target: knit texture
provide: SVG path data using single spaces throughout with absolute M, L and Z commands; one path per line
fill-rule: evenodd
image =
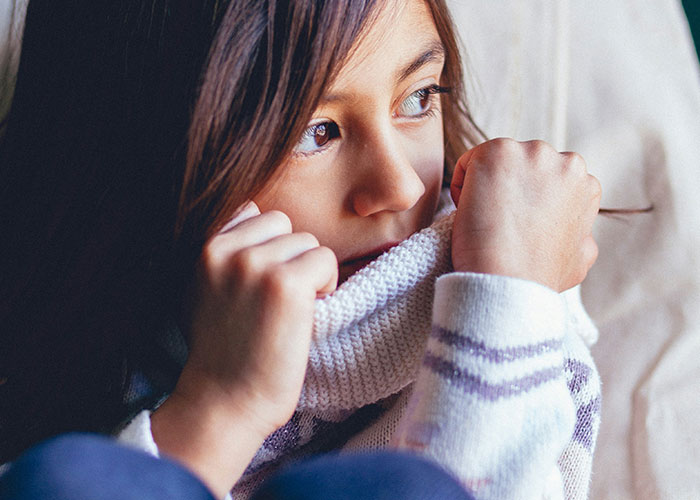
M 493 276 L 452 273 L 438 279 L 434 308 L 433 325 L 407 411 L 393 439 L 394 444 L 432 457 L 457 475 L 476 498 L 493 499 L 586 498 L 600 406 L 599 381 L 582 336 L 575 333 L 582 325 L 592 326 L 567 306 L 567 299 L 542 286 L 518 279 L 501 279 Z M 514 296 L 527 296 L 526 300 L 512 301 Z
M 299 403 L 299 409 L 328 410 L 343 410 L 354 409 L 397 393 L 415 379 L 426 337 L 431 325 L 431 308 L 436 278 L 451 270 L 450 243 L 449 237 L 455 214 L 441 217 L 450 208 L 446 202 L 442 204 L 447 208 L 438 213 L 438 221 L 399 244 L 354 274 L 331 295 L 317 301 L 314 319 L 313 339 L 306 376 Z
M 581 305 L 577 290 L 562 295 L 530 281 L 470 273 L 449 273 L 452 216 L 438 218 L 434 224 L 401 243 L 347 280 L 330 296 L 317 302 L 312 345 L 305 383 L 297 410 L 289 422 L 266 439 L 232 492 L 233 498 L 247 498 L 263 479 L 283 465 L 321 452 L 398 446 L 431 457 L 455 475 L 478 498 L 586 498 L 599 419 L 600 397 L 598 375 L 584 340 L 593 341 L 597 333 Z M 155 446 L 138 440 L 125 440 L 144 449 Z M 129 431 L 124 430 L 132 436 L 144 436 L 144 432 Z M 143 418 L 133 425 L 148 425 Z

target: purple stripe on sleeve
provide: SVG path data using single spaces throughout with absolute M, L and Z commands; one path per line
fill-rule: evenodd
M 582 362 L 575 359 L 566 359 L 564 366 L 568 381 L 569 390 L 574 394 L 579 393 L 586 385 L 592 373 L 591 368 Z
M 512 397 L 527 392 L 536 387 L 556 379 L 562 375 L 562 366 L 557 366 L 535 372 L 530 375 L 496 384 L 487 383 L 477 376 L 469 373 L 451 362 L 427 353 L 423 360 L 423 364 L 433 372 L 460 387 L 469 394 L 475 394 L 490 401 L 496 401 L 501 398 Z
M 463 352 L 468 352 L 474 356 L 478 356 L 495 363 L 500 363 L 538 356 L 552 351 L 561 349 L 562 344 L 561 340 L 550 339 L 539 343 L 507 348 L 503 349 L 491 348 L 480 342 L 476 341 L 447 329 L 433 325 L 431 331 L 431 336 L 441 342 L 449 346 L 454 347 Z
M 600 397 L 596 397 L 596 398 L 581 406 L 577 410 L 577 415 L 574 433 L 574 439 L 580 443 L 590 452 L 592 452 L 594 442 L 593 441 L 593 435 L 595 418 L 600 415 L 601 401 Z

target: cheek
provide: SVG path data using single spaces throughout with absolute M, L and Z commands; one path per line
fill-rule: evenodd
M 417 170 L 424 183 L 426 191 L 423 210 L 425 215 L 422 221 L 422 225 L 428 225 L 432 221 L 435 211 L 437 208 L 444 176 L 444 149 L 443 128 L 441 119 L 435 119 L 426 129 L 424 139 L 414 153 L 418 163 Z
M 259 207 L 262 212 L 277 210 L 286 214 L 290 218 L 294 232 L 309 232 L 313 234 L 324 244 L 328 239 L 328 234 L 332 231 L 331 222 L 335 219 L 334 215 L 337 210 L 334 203 L 333 180 L 329 174 L 321 169 L 312 169 L 316 175 L 309 175 L 309 169 L 290 164 L 288 170 L 269 187 L 265 189 L 257 196 L 253 200 Z
M 437 208 L 442 187 L 444 167 L 443 156 L 441 153 L 428 158 L 424 158 L 424 163 L 421 169 L 421 177 L 425 186 L 424 204 L 421 210 L 426 214 L 424 223 L 430 223 Z

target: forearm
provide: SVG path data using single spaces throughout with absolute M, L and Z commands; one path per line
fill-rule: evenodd
M 398 433 L 396 444 L 430 456 L 453 471 L 478 498 L 541 498 L 553 486 L 561 494 L 561 480 L 557 476 L 557 460 L 572 435 L 575 419 L 575 410 L 564 376 L 562 341 L 565 329 L 565 306 L 558 294 L 540 285 L 516 279 L 483 275 L 457 273 L 440 278 L 437 284 L 432 332 L 405 419 Z

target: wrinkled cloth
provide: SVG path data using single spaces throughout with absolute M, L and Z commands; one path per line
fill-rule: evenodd
M 475 80 L 469 99 L 475 119 L 490 137 L 511 136 L 522 140 L 545 139 L 561 150 L 579 151 L 603 187 L 602 207 L 615 208 L 655 207 L 651 214 L 627 216 L 620 219 L 599 218 L 593 231 L 600 248 L 599 259 L 582 286 L 583 302 L 599 328 L 600 340 L 592 350 L 603 380 L 603 419 L 594 463 L 591 499 L 700 499 L 700 377 L 698 371 L 700 355 L 700 207 L 700 70 L 680 1 L 592 0 L 581 2 L 562 0 L 503 1 L 451 0 L 450 5 L 466 49 L 468 78 Z
M 600 415 L 600 381 L 586 342 L 597 339 L 597 331 L 582 307 L 577 287 L 561 295 L 533 281 L 474 273 L 450 272 L 451 214 L 408 238 L 350 277 L 333 294 L 316 302 L 311 353 L 299 405 L 291 420 L 267 438 L 232 491 L 234 499 L 245 499 L 274 471 L 285 464 L 329 450 L 355 451 L 397 446 L 431 458 L 455 475 L 476 499 L 552 499 L 586 500 Z M 159 450 L 150 433 L 150 412 L 144 411 L 118 436 L 121 441 L 157 455 Z
M 72 433 L 55 437 L 32 447 L 13 463 L 6 474 L 0 474 L 0 498 L 6 500 L 215 500 L 205 485 L 182 465 L 170 460 L 158 460 L 150 455 L 116 444 L 113 440 L 97 435 Z

